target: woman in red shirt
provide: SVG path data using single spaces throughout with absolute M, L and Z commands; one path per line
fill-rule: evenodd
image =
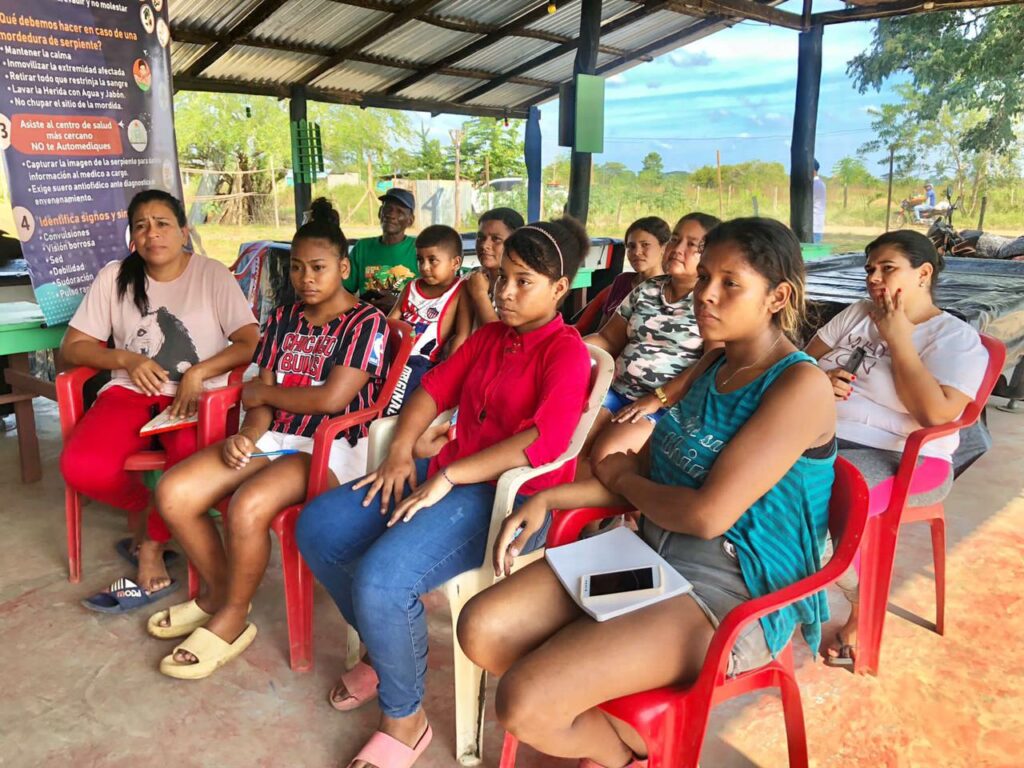
M 570 218 L 521 227 L 507 240 L 494 295 L 499 321 L 479 328 L 453 356 L 427 373 L 400 413 L 396 435 L 380 468 L 362 480 L 324 494 L 306 506 L 298 522 L 296 536 L 302 555 L 366 645 L 367 656 L 336 684 L 329 701 L 338 710 L 353 710 L 380 693 L 380 728 L 350 765 L 357 768 L 381 763 L 411 765 L 428 745 L 432 734 L 422 707 L 427 650 L 427 626 L 421 596 L 461 573 L 483 564 L 497 477 L 509 469 L 550 463 L 566 450 L 586 402 L 590 371 L 589 355 L 577 331 L 563 323 L 558 308 L 590 243 L 582 227 Z M 414 447 L 438 413 L 458 405 L 457 435 L 431 460 L 414 457 Z M 517 504 L 535 492 L 572 480 L 573 463 L 523 485 Z M 524 543 L 525 552 L 544 543 L 544 529 Z

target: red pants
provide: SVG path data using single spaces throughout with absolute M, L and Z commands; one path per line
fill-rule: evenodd
M 153 437 L 139 437 L 139 429 L 152 418 L 152 406 L 162 410 L 174 400 L 168 396 L 147 396 L 121 386 L 113 386 L 103 391 L 92 406 L 85 413 L 66 442 L 60 460 L 61 470 L 66 483 L 79 493 L 114 507 L 133 512 L 144 511 L 150 504 L 150 492 L 142 482 L 141 473 L 125 471 L 124 464 L 130 455 L 149 448 Z M 197 429 L 193 426 L 157 435 L 167 456 L 166 469 L 171 467 L 197 450 Z M 147 537 L 162 544 L 171 539 L 171 533 L 154 508 L 147 517 Z

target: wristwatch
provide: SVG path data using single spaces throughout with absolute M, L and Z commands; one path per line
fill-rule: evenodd
M 663 406 L 669 406 L 669 402 L 666 394 L 664 390 L 660 385 L 654 389 L 654 393 L 659 400 Z

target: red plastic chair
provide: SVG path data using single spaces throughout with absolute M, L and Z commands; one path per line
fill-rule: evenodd
M 931 529 L 936 595 L 936 633 L 944 634 L 945 563 L 945 529 L 944 506 L 942 502 L 922 507 L 907 507 L 921 446 L 935 439 L 952 434 L 975 423 L 983 411 L 1005 363 L 1006 351 L 1002 342 L 981 333 L 981 340 L 989 354 L 989 361 L 980 387 L 973 400 L 968 404 L 960 418 L 947 424 L 918 430 L 908 436 L 886 510 L 869 518 L 860 555 L 860 611 L 854 672 L 877 675 L 884 622 L 886 615 L 899 528 L 903 524 L 926 521 L 930 523 Z
M 687 687 L 666 687 L 626 696 L 601 704 L 600 709 L 636 728 L 648 748 L 648 768 L 697 768 L 712 706 L 759 689 L 779 687 L 781 693 L 786 727 L 790 767 L 807 768 L 808 756 L 800 693 L 796 680 L 791 641 L 768 665 L 730 677 L 726 674 L 733 646 L 742 629 L 752 622 L 785 606 L 816 593 L 838 580 L 853 561 L 862 537 L 868 513 L 868 490 L 860 473 L 844 459 L 837 459 L 831 499 L 829 527 L 836 546 L 832 559 L 818 572 L 776 592 L 743 603 L 728 614 L 715 632 L 702 669 L 696 680 Z M 581 509 L 559 514 L 549 533 L 548 546 L 555 546 L 573 541 L 588 522 L 621 512 L 609 509 Z M 500 768 L 514 768 L 518 740 L 506 733 Z
M 581 335 L 586 335 L 597 332 L 599 320 L 606 300 L 611 290 L 611 285 L 604 288 L 592 299 L 585 305 L 573 322 L 573 326 L 578 330 Z
M 85 383 L 101 371 L 84 366 L 70 369 L 58 374 L 55 382 L 62 438 L 65 443 L 85 412 L 83 390 Z M 78 493 L 66 485 L 65 490 L 65 507 L 69 572 L 69 583 L 79 583 L 81 578 L 81 501 Z M 198 444 L 200 448 L 238 430 L 239 413 L 237 409 L 224 413 L 219 421 L 200 418 Z M 127 458 L 124 467 L 127 471 L 159 471 L 165 468 L 166 456 L 163 450 L 138 451 Z M 235 368 L 229 375 L 229 383 L 240 382 L 248 365 Z M 137 513 L 129 513 L 130 528 L 134 531 L 137 523 Z
M 312 668 L 313 575 L 299 553 L 294 536 L 295 524 L 305 502 L 284 508 L 274 519 L 271 526 L 280 542 L 285 591 L 291 667 L 294 671 L 306 671 Z M 390 401 L 411 352 L 413 339 L 412 327 L 402 321 L 388 320 L 390 349 L 392 361 L 388 377 L 374 403 L 368 408 L 324 422 L 316 431 L 306 498 L 306 503 L 327 489 L 327 478 L 330 449 L 336 436 L 345 430 L 378 418 Z M 204 394 L 200 401 L 200 421 L 206 420 L 215 423 L 240 401 L 242 386 L 231 387 Z M 200 578 L 193 564 L 189 561 L 188 570 L 189 597 L 194 599 L 199 596 Z M 216 506 L 223 514 L 227 513 L 229 497 Z

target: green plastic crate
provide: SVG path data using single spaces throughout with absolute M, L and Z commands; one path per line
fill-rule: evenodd
M 817 261 L 831 256 L 833 250 L 832 246 L 821 243 L 801 243 L 802 256 L 804 261 Z

